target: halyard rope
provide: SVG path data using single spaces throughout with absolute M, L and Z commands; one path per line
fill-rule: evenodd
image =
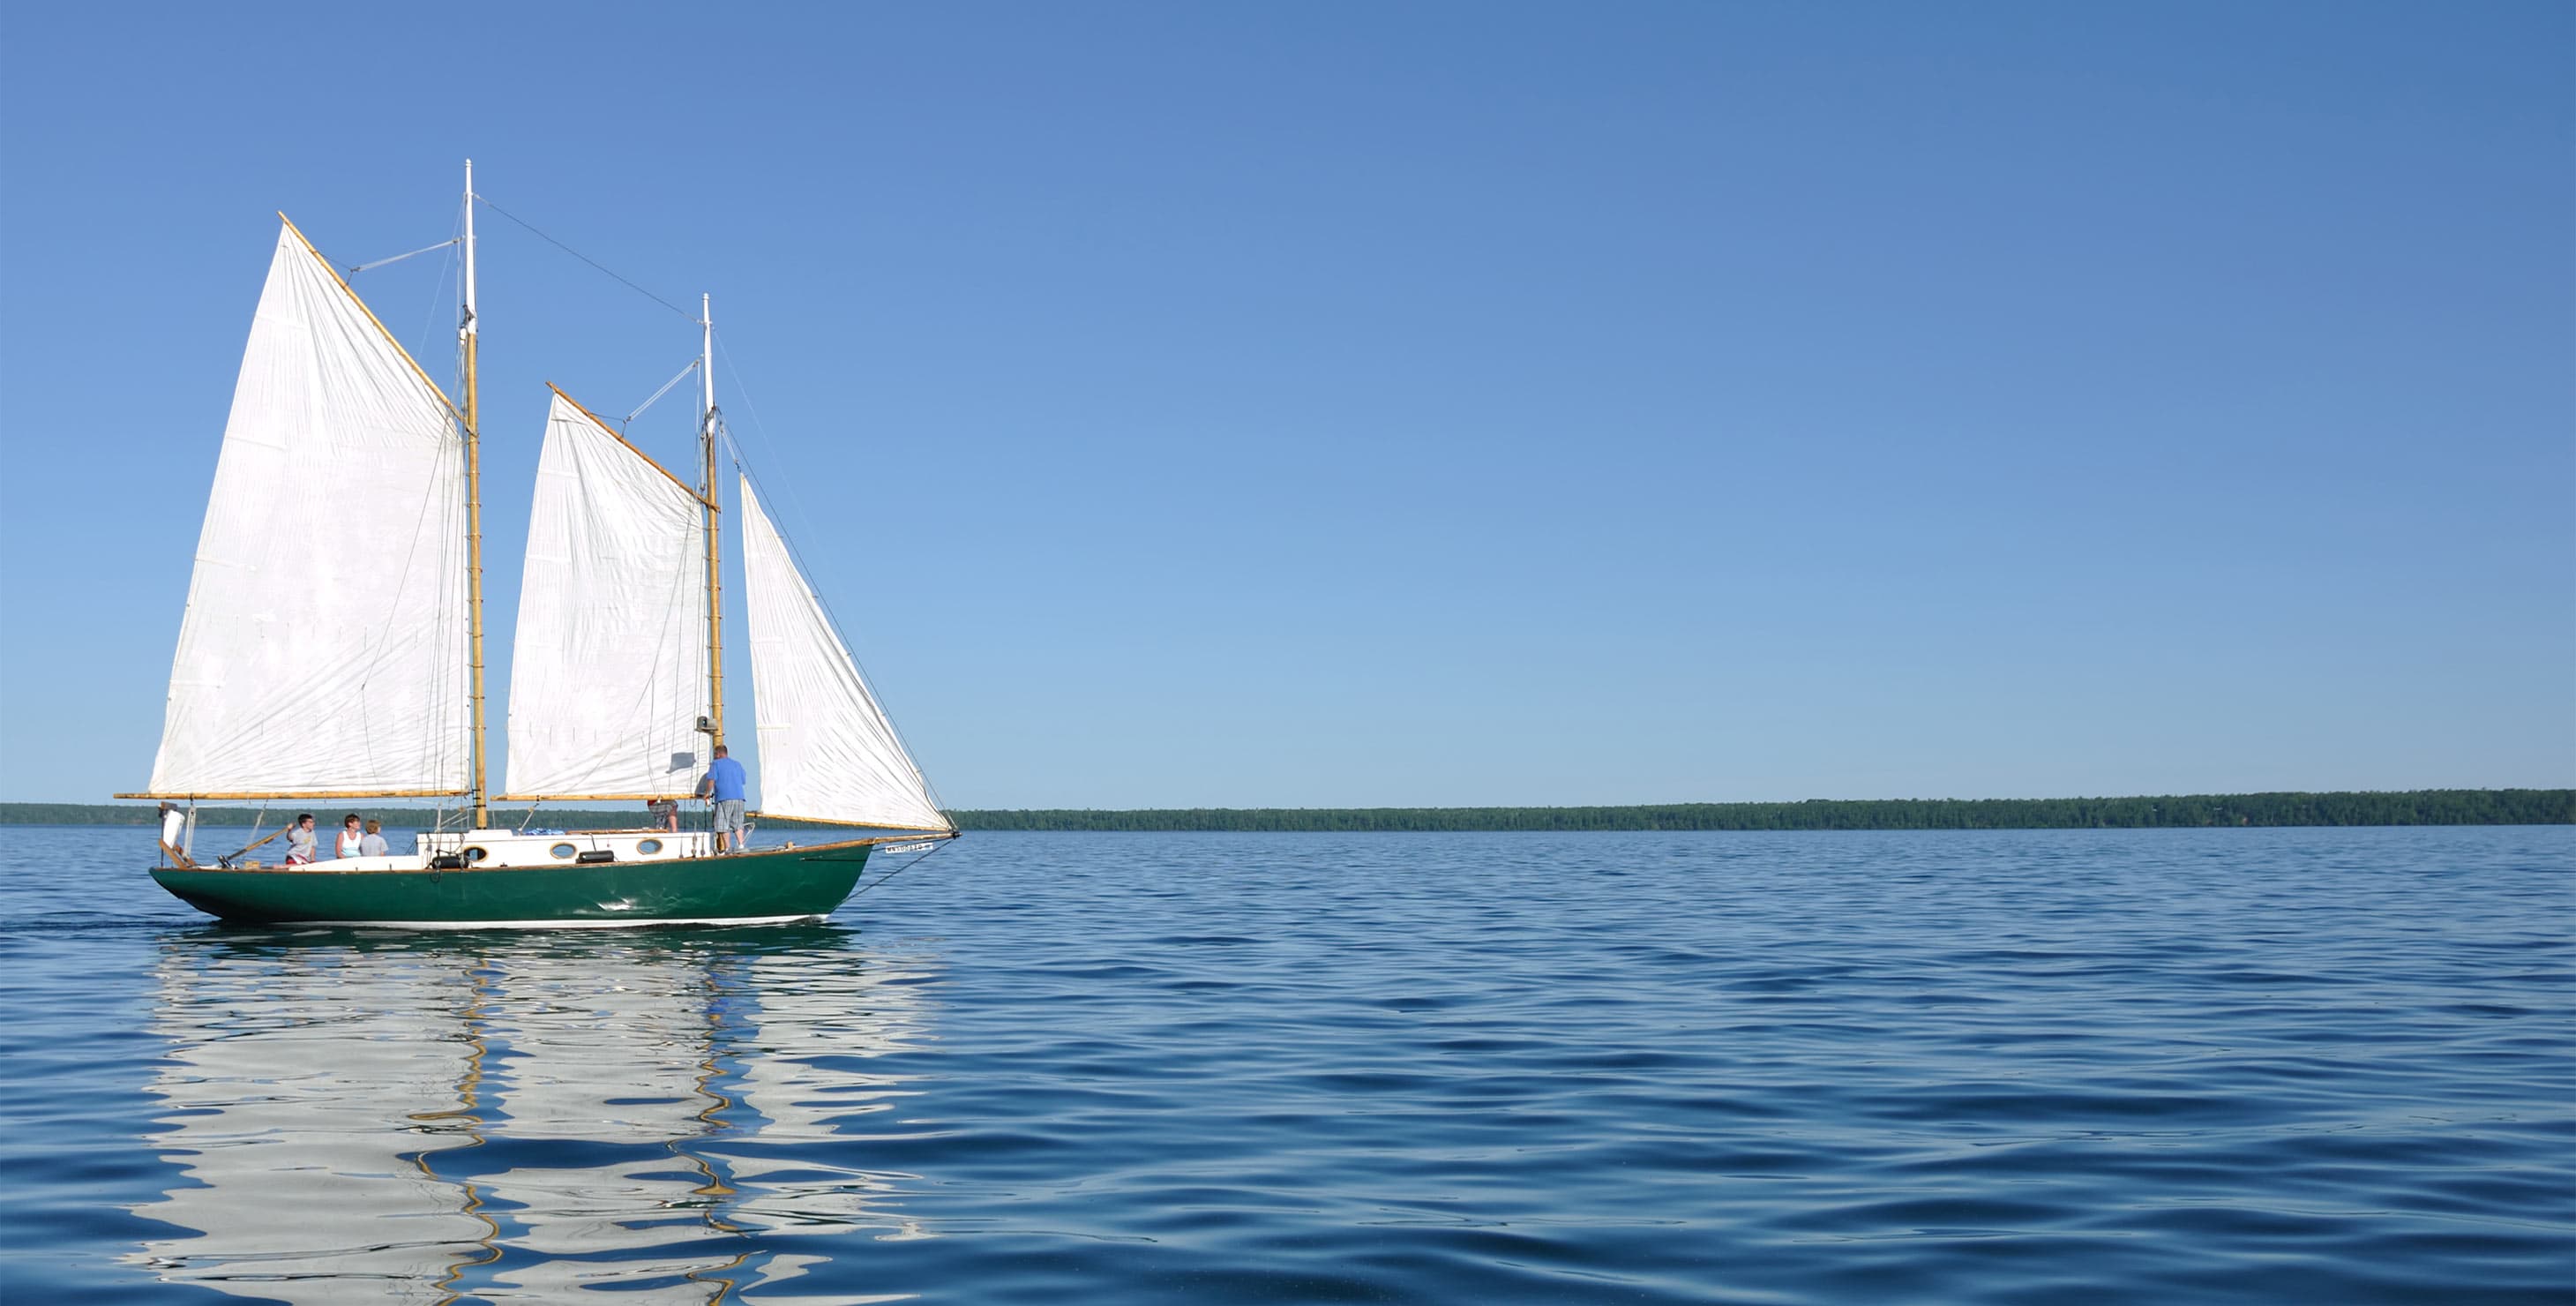
M 692 323 L 698 323 L 700 319 L 558 240 L 516 216 L 478 193 L 475 197 L 488 208 L 590 266 Z

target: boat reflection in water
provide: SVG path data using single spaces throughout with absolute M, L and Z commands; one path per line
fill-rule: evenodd
M 904 1175 L 859 1168 L 869 1137 L 898 1132 L 889 1111 L 911 1093 L 889 1059 L 923 1041 L 923 966 L 873 957 L 837 928 L 738 932 L 503 936 L 185 935 L 163 946 L 152 1030 L 168 1047 L 148 1090 L 161 1100 L 150 1141 L 185 1178 L 135 1213 L 190 1232 L 148 1241 L 128 1259 L 164 1280 L 285 1302 L 444 1302 L 460 1297 L 554 1300 L 593 1290 L 633 1303 L 792 1302 L 805 1267 L 856 1249 L 793 1236 L 927 1237 L 901 1210 Z

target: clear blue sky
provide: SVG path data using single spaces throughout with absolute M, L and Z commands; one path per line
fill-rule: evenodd
M 490 200 L 675 302 L 711 290 L 728 356 L 720 396 L 880 689 L 953 806 L 1508 804 L 2576 784 L 2576 13 L 2563 4 L 2153 3 L 1447 5 L 32 6 L 0 10 L 0 368 L 7 447 L 0 541 L 0 795 L 90 801 L 148 779 L 194 539 L 279 208 L 343 263 L 394 254 L 450 235 L 464 157 Z M 606 413 L 630 410 L 695 352 L 692 326 L 486 212 L 482 279 L 496 749 L 524 518 L 549 379 Z M 435 257 L 364 274 L 357 285 L 436 376 L 449 372 L 450 295 Z M 636 425 L 655 453 L 685 460 L 689 417 L 674 404 Z

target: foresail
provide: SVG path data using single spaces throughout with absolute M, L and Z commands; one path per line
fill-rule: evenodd
M 539 461 L 513 655 L 508 723 L 508 794 L 515 797 L 635 798 L 689 795 L 704 764 L 695 722 L 706 710 L 706 606 L 701 501 L 698 496 L 558 392 L 553 401 Z
M 741 482 L 746 599 L 750 624 L 759 762 L 760 809 L 770 814 L 875 827 L 945 831 L 953 827 L 929 796 L 925 783 L 746 479 Z
M 463 441 L 444 398 L 292 227 L 282 227 L 237 382 L 198 547 L 151 785 L 152 794 L 457 793 L 471 784 Z

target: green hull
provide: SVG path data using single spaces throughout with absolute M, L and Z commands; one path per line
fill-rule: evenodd
M 322 869 L 155 869 L 154 880 L 192 906 L 227 921 L 422 927 L 606 927 L 688 923 L 773 923 L 821 918 L 849 897 L 872 846 L 860 844 L 801 849 L 775 849 L 682 860 L 508 869 L 341 871 Z

